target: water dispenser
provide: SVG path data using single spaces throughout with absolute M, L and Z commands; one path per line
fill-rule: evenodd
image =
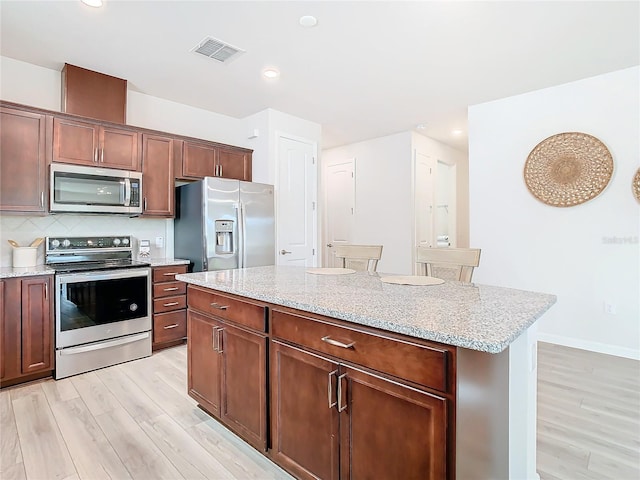
M 233 240 L 234 222 L 231 220 L 215 220 L 215 237 L 216 235 L 215 250 L 215 254 L 234 254 L 233 244 L 234 246 Z

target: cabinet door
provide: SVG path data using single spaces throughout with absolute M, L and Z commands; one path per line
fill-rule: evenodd
M 208 176 L 216 176 L 216 150 L 214 146 L 210 145 L 185 141 L 183 148 L 183 164 L 182 173 L 184 177 L 191 178 L 202 178 Z
M 21 278 L 11 278 L 0 281 L 0 296 L 1 300 L 0 315 L 0 358 L 1 356 L 0 379 L 2 381 L 19 377 L 22 369 L 21 362 Z
M 58 118 L 54 118 L 53 127 L 53 161 L 58 162 L 94 166 L 98 164 L 99 144 L 99 127 L 95 124 L 81 122 Z
M 220 177 L 241 180 L 247 181 L 251 181 L 252 175 L 252 169 L 251 154 L 241 150 L 218 148 L 218 160 L 219 168 L 218 173 Z
M 38 278 L 22 279 L 22 373 L 26 374 L 53 369 L 53 332 L 51 315 L 52 311 L 52 303 L 49 293 L 51 289 L 51 278 Z
M 7 211 L 30 212 L 45 212 L 46 180 L 45 135 L 45 115 L 21 111 L 2 107 L 0 111 L 0 210 Z
M 222 391 L 221 419 L 242 437 L 251 444 L 262 451 L 266 451 L 267 428 L 266 407 L 267 341 L 266 336 L 253 333 L 224 323 L 219 349 L 223 352 L 222 379 L 223 384 Z
M 143 134 L 143 155 L 142 164 L 143 182 L 142 186 L 143 192 L 143 216 L 174 217 L 174 178 L 173 147 L 172 138 Z
M 98 157 L 98 165 L 105 167 L 140 171 L 139 154 L 139 136 L 138 132 L 130 130 L 111 127 L 101 127 L 100 132 L 100 151 Z
M 276 341 L 271 342 L 271 408 L 272 454 L 275 461 L 301 479 L 337 479 L 339 467 L 339 418 L 336 406 L 336 393 L 338 364 L 325 358 L 282 344 Z M 375 475 L 368 478 L 385 478 Z
M 5 318 L 4 303 L 5 281 L 0 279 L 0 380 L 4 380 L 6 375 L 5 370 L 5 366 L 6 362 L 5 359 L 6 347 Z
M 340 407 L 347 405 L 340 418 L 341 464 L 341 479 L 374 478 L 409 478 L 439 480 L 446 478 L 446 399 L 354 369 L 341 367 L 340 377 L 342 397 L 339 401 Z
M 213 415 L 220 418 L 220 392 L 221 386 L 220 375 L 221 355 L 218 348 L 219 338 L 218 332 L 221 327 L 220 323 L 209 318 L 189 311 L 187 316 L 188 366 L 188 394 Z

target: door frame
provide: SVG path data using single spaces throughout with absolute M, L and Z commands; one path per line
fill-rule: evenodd
M 312 170 L 312 191 L 310 197 L 315 206 L 312 211 L 312 225 L 313 229 L 312 238 L 312 252 L 312 262 L 313 266 L 318 266 L 321 254 L 318 248 L 319 237 L 318 218 L 318 212 L 319 208 L 318 201 L 318 167 L 319 163 L 318 152 L 318 143 L 308 138 L 290 134 L 276 129 L 275 136 L 275 183 L 274 187 L 275 203 L 275 240 L 274 252 L 276 260 L 274 265 L 277 265 L 278 251 L 278 226 L 280 222 L 278 221 L 279 211 L 280 194 L 279 175 L 281 166 L 280 159 L 281 139 L 287 139 L 307 144 L 312 146 L 313 155 Z

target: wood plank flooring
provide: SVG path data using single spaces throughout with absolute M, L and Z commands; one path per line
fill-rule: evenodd
M 640 362 L 628 359 L 540 342 L 538 346 L 538 405 L 537 438 L 537 468 L 542 480 L 579 480 L 583 479 L 604 480 L 635 480 L 640 478 Z
M 48 380 L 0 391 L 0 479 L 59 480 L 130 479 L 291 479 L 289 475 L 203 412 L 187 394 L 186 371 L 186 345 L 154 353 L 151 357 L 56 381 Z
M 287 479 L 291 477 L 199 409 L 186 392 L 186 345 L 156 352 L 152 357 L 57 381 L 48 380 L 0 391 L 0 476 L 1 480 L 24 479 L 44 480 L 125 479 Z M 640 479 L 640 362 L 540 342 L 538 360 L 538 469 L 542 480 L 616 479 Z

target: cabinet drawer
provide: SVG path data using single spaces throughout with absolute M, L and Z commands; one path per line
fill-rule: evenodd
M 157 283 L 153 285 L 153 298 L 156 299 L 161 297 L 181 295 L 186 294 L 186 283 L 179 281 L 169 282 Z
M 442 391 L 447 391 L 447 362 L 448 350 L 397 339 L 332 324 L 322 321 L 275 310 L 271 313 L 272 327 L 272 336 L 321 352 L 337 357 L 344 360 Z
M 178 296 L 165 297 L 158 299 L 154 299 L 153 304 L 154 305 L 153 309 L 154 313 L 159 313 L 182 309 L 186 308 L 186 295 L 180 295 Z
M 154 267 L 152 277 L 153 275 L 153 282 L 166 282 L 175 280 L 175 274 L 187 273 L 187 265 L 171 265 L 173 266 Z
M 187 332 L 186 310 L 181 310 L 181 311 L 157 314 L 153 315 L 153 343 L 156 344 L 185 339 Z
M 230 320 L 258 331 L 266 332 L 265 311 L 264 306 L 235 299 L 210 290 L 194 287 L 190 285 L 188 288 L 188 304 L 190 308 L 221 318 Z

